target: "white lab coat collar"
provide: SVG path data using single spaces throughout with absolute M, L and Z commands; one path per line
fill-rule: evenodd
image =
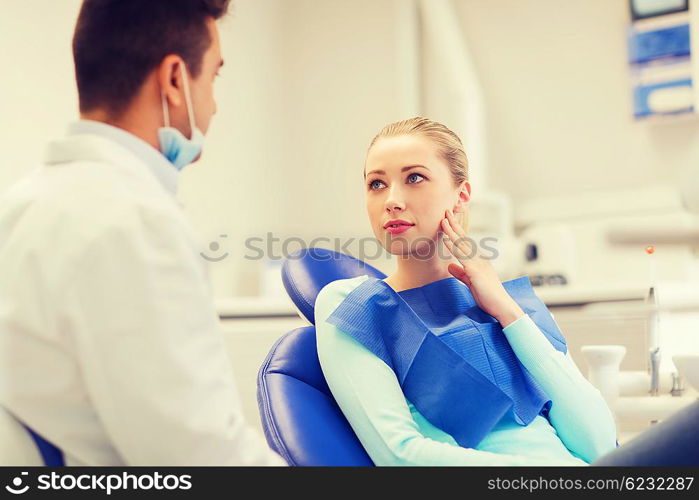
M 129 168 L 135 173 L 152 178 L 155 177 L 159 184 L 173 196 L 177 193 L 178 171 L 161 153 L 139 138 L 123 130 L 104 123 L 87 120 L 80 120 L 70 125 L 67 138 L 49 143 L 44 161 L 48 165 L 56 165 L 76 161 L 97 161 L 110 163 Z

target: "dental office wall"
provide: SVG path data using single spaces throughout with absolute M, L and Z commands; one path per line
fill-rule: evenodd
M 232 72 L 252 86 L 257 85 L 254 74 L 260 64 L 274 67 L 280 80 L 259 82 L 271 95 L 248 101 L 246 118 L 257 116 L 271 98 L 279 105 L 272 119 L 262 119 L 257 141 L 246 142 L 253 164 L 240 166 L 246 174 L 255 168 L 264 169 L 263 179 L 254 186 L 241 179 L 240 196 L 233 197 L 223 174 L 239 179 L 233 163 L 189 170 L 184 176 L 201 184 L 183 182 L 184 193 L 198 221 L 214 237 L 218 229 L 245 223 L 244 236 L 263 236 L 269 230 L 281 238 L 296 236 L 307 242 L 318 236 L 346 239 L 372 235 L 365 216 L 360 170 L 370 137 L 385 123 L 414 114 L 399 97 L 406 76 L 397 62 L 406 49 L 396 18 L 397 0 L 345 2 L 341 0 L 313 1 L 261 2 L 276 14 L 278 23 L 267 31 L 249 22 L 260 6 L 240 1 L 230 31 L 233 39 L 227 51 L 248 51 L 250 37 L 268 40 L 267 60 L 254 59 L 243 68 L 226 68 L 224 79 Z M 487 113 L 488 185 L 513 197 L 515 211 L 533 201 L 553 195 L 569 201 L 581 214 L 592 207 L 595 191 L 671 183 L 699 157 L 699 129 L 696 118 L 660 123 L 635 122 L 632 117 L 625 35 L 628 22 L 627 3 L 622 0 L 528 0 L 455 0 L 454 5 L 463 34 L 481 79 Z M 453 125 L 458 122 L 453 101 L 443 88 L 444 72 L 425 43 L 420 83 L 420 113 Z M 238 258 L 246 252 L 239 243 L 237 253 L 212 269 L 219 293 L 253 295 L 259 290 L 255 275 L 265 264 Z M 240 131 L 239 116 L 225 112 L 232 126 L 212 128 L 212 136 L 221 136 L 234 126 Z M 376 265 L 389 272 L 393 264 L 381 258 Z M 211 221 L 214 206 L 219 208 L 221 223 Z M 204 191 L 215 201 L 207 207 L 202 201 Z M 236 217 L 243 201 L 245 217 Z M 486 186 L 473 185 L 474 192 Z
M 317 237 L 345 239 L 370 235 L 363 204 L 363 159 L 369 141 L 380 126 L 402 115 L 396 105 L 395 89 L 399 77 L 394 70 L 396 53 L 393 18 L 395 9 L 392 1 L 249 0 L 236 2 L 233 16 L 226 21 L 224 55 L 227 61 L 217 88 L 220 109 L 207 143 L 210 153 L 200 164 L 185 170 L 181 194 L 199 228 L 213 240 L 220 234 L 234 235 L 221 250 L 230 251 L 231 257 L 210 267 L 219 294 L 253 295 L 262 291 L 257 278 L 268 262 L 244 258 L 258 253 L 245 248 L 245 238 L 265 238 L 265 244 L 254 242 L 256 248 L 266 248 L 267 233 L 280 240 L 272 246 L 274 256 L 265 251 L 265 258 L 278 259 L 282 253 L 301 247 L 288 239 L 297 237 L 307 243 Z
M 344 239 L 371 235 L 364 210 L 361 168 L 368 141 L 383 124 L 413 114 L 399 98 L 403 77 L 396 57 L 406 50 L 396 22 L 397 0 L 235 0 L 233 12 L 221 25 L 222 47 L 226 63 L 216 87 L 219 111 L 211 126 L 204 159 L 183 172 L 179 196 L 200 234 L 203 250 L 214 257 L 229 253 L 223 261 L 210 264 L 217 296 L 255 295 L 261 291 L 258 277 L 266 261 L 245 259 L 255 253 L 245 247 L 245 237 L 262 237 L 270 232 L 280 239 L 296 236 L 307 242 L 318 236 Z M 672 182 L 688 164 L 699 159 L 699 128 L 695 119 L 664 123 L 639 123 L 632 121 L 624 33 L 628 22 L 626 0 L 496 0 L 455 0 L 455 9 L 481 80 L 487 113 L 489 187 L 508 193 L 517 205 L 548 195 L 568 196 L 603 189 Z M 0 170 L 0 188 L 4 188 L 40 162 L 45 142 L 63 131 L 64 124 L 76 116 L 77 103 L 69 43 L 80 3 L 76 0 L 3 3 L 0 21 L 2 75 L 0 103 L 4 119 L 0 127 L 0 139 L 4 153 Z M 421 60 L 420 112 L 448 124 L 456 122 L 453 103 L 440 86 L 443 69 L 436 65 L 427 45 Z M 207 249 L 212 242 L 220 244 L 218 254 Z M 379 262 L 388 271 L 392 265 L 384 259 Z
M 38 0 L 34 2 L 22 2 L 2 0 L 0 8 L 0 63 L 2 70 L 0 80 L 0 143 L 3 153 L 0 159 L 0 191 L 40 164 L 47 140 L 62 134 L 68 121 L 77 116 L 77 101 L 70 43 L 80 3 L 76 0 Z
M 627 0 L 534 0 L 528 1 L 506 0 L 490 1 L 468 0 L 454 2 L 482 79 L 488 112 L 492 185 L 511 194 L 516 202 L 554 195 L 564 196 L 608 188 L 634 188 L 671 181 L 685 168 L 699 161 L 699 120 L 658 123 L 633 122 L 625 34 L 629 23 Z M 439 92 L 435 81 L 427 95 L 438 106 Z

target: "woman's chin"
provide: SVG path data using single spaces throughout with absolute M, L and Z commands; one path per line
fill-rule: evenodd
M 426 237 L 418 238 L 414 238 L 400 237 L 400 235 L 394 236 L 389 235 L 382 245 L 389 254 L 405 258 L 413 258 L 428 259 L 434 256 L 435 252 L 435 241 Z

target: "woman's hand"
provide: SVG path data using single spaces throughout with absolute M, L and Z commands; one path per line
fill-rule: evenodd
M 468 286 L 479 307 L 484 311 L 497 319 L 504 328 L 525 314 L 523 311 L 507 292 L 500 281 L 494 268 L 490 262 L 480 256 L 467 237 L 462 227 L 455 219 L 451 210 L 446 210 L 446 218 L 442 220 L 442 229 L 446 237 L 444 241 L 451 253 L 456 257 L 460 264 L 450 263 L 448 269 L 451 274 Z

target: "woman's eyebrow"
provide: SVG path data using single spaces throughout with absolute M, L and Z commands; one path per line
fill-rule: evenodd
M 416 165 L 405 166 L 401 168 L 401 172 L 403 172 L 416 168 L 424 168 L 429 171 L 430 169 L 427 167 L 423 165 L 416 164 Z M 366 175 L 374 174 L 385 175 L 386 172 L 383 170 L 373 170 L 369 172 Z

